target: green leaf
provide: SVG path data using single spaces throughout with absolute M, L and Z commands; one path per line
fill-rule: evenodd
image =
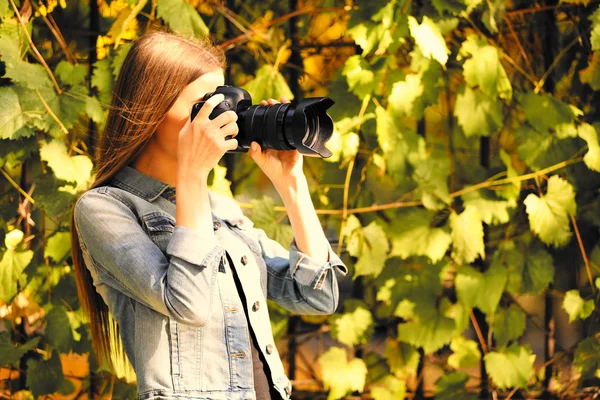
M 567 291 L 563 300 L 562 307 L 567 313 L 569 316 L 569 324 L 579 318 L 584 319 L 588 318 L 591 315 L 595 308 L 594 300 L 592 299 L 584 300 L 580 295 L 579 290 L 571 290 Z
M 331 320 L 331 328 L 332 336 L 340 342 L 350 347 L 355 345 L 367 343 L 373 334 L 373 319 L 371 313 L 361 300 L 347 300 L 344 304 L 344 314 L 335 314 Z
M 590 35 L 590 39 L 592 50 L 597 51 L 595 50 L 600 50 L 600 6 L 588 18 L 592 23 L 592 29 Z
M 548 186 L 546 195 L 541 198 L 531 192 L 524 201 L 529 219 L 531 230 L 538 235 L 545 244 L 559 247 L 568 244 L 572 234 L 570 228 L 569 215 L 575 215 L 576 211 L 575 193 L 572 185 L 567 181 L 555 175 L 548 180 Z
M 472 340 L 468 340 L 461 336 L 457 336 L 452 339 L 452 341 L 449 348 L 454 352 L 448 358 L 448 365 L 456 369 L 463 368 L 473 367 L 478 365 L 481 358 L 481 353 L 476 342 Z
M 107 104 L 111 102 L 112 93 L 111 93 L 114 82 L 113 80 L 112 69 L 108 58 L 104 58 L 93 65 L 93 73 L 91 81 L 92 86 L 97 88 L 99 91 L 98 97 L 101 102 Z M 126 46 L 122 46 L 118 49 L 120 50 Z
M 119 47 L 116 54 L 111 63 L 112 68 L 114 77 L 117 78 L 121 69 L 123 63 L 127 55 L 133 44 L 134 43 L 130 42 Z M 186 1 L 185 4 L 190 5 Z M 181 0 L 174 0 L 179 1 Z M 172 1 L 168 0 L 166 1 Z
M 328 400 L 339 399 L 350 392 L 355 391 L 363 392 L 367 372 L 367 368 L 363 360 L 359 358 L 355 358 L 348 362 L 346 352 L 343 348 L 335 347 L 331 347 L 328 351 L 321 355 L 317 360 L 321 367 L 323 382 L 326 390 L 330 390 Z
M 9 303 L 10 301 L 17 292 L 17 282 L 20 278 L 22 273 L 32 260 L 34 252 L 30 250 L 19 252 L 9 249 L 4 252 L 4 253 L 0 262 L 0 297 L 4 302 Z
M 482 221 L 489 225 L 494 225 L 507 223 L 510 217 L 508 210 L 517 206 L 516 200 L 504 200 L 495 198 L 489 191 L 476 190 L 476 191 L 469 192 L 461 196 L 466 207 L 474 207 L 478 212 Z
M 414 17 L 410 16 L 408 18 L 410 32 L 415 41 L 416 44 L 426 58 L 435 59 L 443 66 L 445 66 L 450 52 L 442 35 L 439 28 L 432 19 L 424 15 L 421 25 L 417 21 Z
M 583 114 L 581 110 L 569 104 L 563 102 L 550 95 L 542 94 L 536 94 L 532 92 L 527 92 L 521 99 L 521 103 L 528 121 L 535 129 L 542 133 L 549 131 L 556 131 L 558 136 L 561 138 L 578 135 L 573 125 L 574 119 Z
M 466 6 L 464 1 L 460 0 L 432 0 L 432 3 L 440 15 L 442 15 L 447 12 L 453 14 L 457 14 L 462 12 L 466 10 Z
M 433 227 L 431 225 L 433 215 L 425 209 L 414 208 L 397 216 L 387 230 L 392 242 L 392 250 L 389 257 L 398 256 L 405 259 L 411 256 L 427 256 L 435 263 L 441 260 L 445 254 L 452 241 L 451 235 L 445 229 Z
M 501 307 L 494 313 L 493 324 L 488 315 L 488 323 L 493 326 L 493 333 L 498 347 L 505 346 L 511 340 L 518 339 L 524 332 L 526 325 L 526 314 L 514 303 L 505 309 Z
M 596 51 L 592 53 L 592 57 L 587 67 L 579 71 L 580 75 L 580 82 L 589 84 L 592 90 L 596 91 L 600 90 L 600 52 Z M 598 30 L 600 34 L 600 24 Z
M 23 125 L 23 120 L 21 107 L 19 103 L 19 99 L 18 95 L 12 87 L 0 87 L 0 139 L 16 139 L 20 135 L 18 134 L 19 130 Z
M 357 128 L 365 122 L 376 117 L 374 113 L 368 113 L 361 116 L 344 118 L 334 123 L 334 131 L 331 139 L 327 142 L 327 146 L 333 153 L 331 157 L 325 159 L 325 161 L 332 162 L 338 162 L 342 159 L 353 157 L 357 154 L 359 146 L 359 135 L 355 132 Z
M 54 306 L 48 313 L 46 317 L 47 324 L 45 330 L 45 335 L 50 343 L 59 351 L 62 353 L 67 353 L 72 347 L 74 339 L 70 325 L 70 320 L 62 306 Z
M 504 389 L 515 387 L 523 388 L 527 387 L 528 380 L 533 370 L 533 365 L 536 355 L 531 353 L 530 345 L 522 346 L 515 343 L 501 352 L 490 352 L 484 356 L 485 366 L 490 376 L 499 388 Z
M 55 74 L 63 84 L 73 86 L 84 83 L 88 72 L 86 66 L 82 64 L 74 65 L 64 60 L 60 61 L 55 70 Z
M 470 263 L 476 260 L 479 256 L 485 260 L 484 238 L 483 225 L 477 208 L 471 205 L 467 205 L 464 211 L 459 215 L 453 211 L 450 215 L 450 224 L 452 231 L 452 236 L 453 248 L 452 255 L 457 264 Z
M 209 30 L 196 9 L 189 3 L 183 0 L 157 0 L 157 17 L 163 19 L 173 31 L 180 34 L 198 37 L 204 37 L 209 34 Z
M 54 174 L 59 179 L 76 183 L 78 187 L 85 185 L 90 178 L 93 166 L 90 158 L 86 155 L 69 156 L 67 152 L 66 146 L 62 140 L 52 140 L 49 142 L 44 141 L 40 142 L 40 158 L 48 163 Z
M 279 213 L 274 209 L 275 205 L 275 201 L 271 198 L 265 195 L 262 199 L 255 199 L 251 201 L 252 206 L 252 220 L 256 228 L 263 229 L 269 238 L 277 241 L 286 248 L 289 247 L 293 237 L 293 232 L 291 226 L 280 222 Z
M 473 90 L 467 86 L 458 92 L 454 110 L 454 115 L 457 119 L 458 123 L 462 128 L 466 137 L 477 136 L 489 136 L 499 130 L 503 124 L 502 105 L 495 98 L 491 98 L 478 90 Z
M 2 54 L 2 61 L 4 62 L 6 72 L 4 76 L 29 88 L 34 89 L 44 87 L 51 87 L 51 82 L 46 71 L 41 65 L 29 63 L 21 60 L 19 43 L 8 36 L 4 35 L 0 37 L 0 54 Z
M 86 97 L 86 113 L 94 122 L 99 123 L 104 123 L 105 118 L 104 115 L 104 111 L 100 103 L 96 97 Z
M 386 340 L 386 344 L 384 352 L 384 355 L 390 368 L 390 371 L 398 377 L 403 378 L 416 374 L 420 359 L 420 355 L 417 349 L 407 343 L 399 342 L 393 338 L 389 337 Z
M 593 336 L 584 339 L 576 345 L 573 364 L 581 371 L 581 376 L 582 380 L 593 378 L 600 367 L 600 340 Z
M 13 9 L 12 8 L 9 3 L 9 0 L 0 0 L 0 19 L 5 19 L 11 17 L 14 13 Z
M 406 394 L 406 385 L 405 381 L 401 380 L 396 377 L 392 375 L 386 375 L 381 379 L 375 382 L 371 386 L 371 395 L 374 400 L 393 400 L 404 399 Z
M 436 388 L 435 393 L 435 399 L 440 400 L 477 400 L 478 396 L 476 394 L 470 393 L 466 390 L 466 384 L 469 378 L 465 372 L 451 372 L 440 377 L 435 383 Z
M 486 314 L 492 314 L 496 310 L 507 280 L 507 273 L 505 268 L 498 262 L 494 261 L 485 273 L 483 274 L 469 266 L 463 266 L 458 269 L 455 281 L 457 296 L 460 301 L 467 307 L 477 307 Z
M 289 100 L 293 99 L 294 96 L 289 87 L 285 79 L 281 73 L 271 65 L 266 64 L 261 66 L 256 73 L 255 78 L 242 87 L 249 92 L 254 102 L 257 102 L 271 98 L 278 100 L 281 96 L 285 96 Z
M 56 392 L 62 385 L 64 378 L 62 367 L 60 360 L 59 354 L 57 350 L 53 350 L 51 358 L 47 360 L 28 359 L 27 366 L 28 371 L 27 376 L 27 385 L 35 397 Z
M 28 351 L 36 348 L 42 336 L 35 337 L 20 346 L 15 347 L 11 340 L 9 332 L 5 331 L 0 331 L 0 368 L 9 365 L 17 367 L 22 356 Z
M 348 58 L 342 71 L 342 75 L 346 76 L 349 88 L 358 98 L 362 99 L 373 92 L 376 88 L 379 82 L 375 80 L 375 75 L 370 65 L 359 55 L 355 55 Z
M 35 194 L 36 206 L 44 210 L 49 216 L 54 217 L 62 213 L 64 213 L 66 204 L 70 204 L 74 200 L 74 196 L 70 193 L 60 189 L 68 182 L 62 180 L 58 180 L 51 172 L 45 174 L 41 173 L 33 178 L 33 181 L 36 185 L 36 190 Z
M 547 288 L 548 284 L 553 280 L 554 274 L 553 258 L 540 243 L 536 243 L 528 247 L 521 245 L 515 246 L 514 242 L 509 241 L 499 248 L 495 257 L 499 258 L 503 256 L 503 263 L 507 266 L 508 278 L 507 291 L 515 295 L 526 294 L 538 294 Z
M 13 230 L 9 232 L 6 234 L 4 242 L 5 242 L 5 247 L 9 250 L 16 250 L 18 246 L 22 241 L 24 237 L 24 233 L 19 229 L 13 229 Z
M 439 313 L 435 313 L 431 318 L 421 319 L 411 322 L 398 324 L 398 340 L 406 342 L 416 347 L 422 347 L 426 354 L 434 352 L 450 342 L 454 334 L 455 328 L 455 321 Z
M 389 253 L 389 243 L 383 228 L 379 225 L 377 221 L 373 221 L 367 226 L 351 234 L 347 245 L 350 255 L 359 258 L 355 266 L 355 271 L 354 278 L 363 275 L 369 275 L 378 276 L 382 271 Z
M 500 61 L 500 56 L 498 48 L 488 44 L 486 39 L 471 33 L 463 43 L 459 52 L 459 59 L 469 57 L 464 63 L 464 69 L 463 74 L 468 85 L 472 88 L 479 88 L 483 93 L 491 98 L 499 97 L 508 100 L 512 99 L 512 87 L 507 75 Z
M 376 109 L 376 118 L 377 124 L 376 131 L 379 145 L 383 151 L 387 169 L 391 176 L 400 180 L 405 178 L 405 173 L 408 153 L 417 150 L 419 141 L 422 141 L 414 130 L 402 125 L 398 118 L 394 115 L 391 108 L 386 109 L 378 106 Z
M 71 247 L 71 236 L 70 232 L 58 232 L 53 235 L 49 237 L 44 251 L 44 258 L 52 258 L 55 262 L 59 262 L 66 256 L 70 253 Z
M 417 194 L 421 199 L 426 209 L 433 210 L 439 210 L 444 208 L 451 203 L 452 199 L 449 194 L 447 181 L 450 173 L 450 167 L 447 154 L 435 149 L 430 153 L 425 150 L 425 141 L 419 140 L 419 150 L 409 155 L 409 161 L 413 168 L 412 178 L 419 187 Z
M 588 147 L 588 151 L 584 157 L 584 161 L 588 168 L 596 172 L 600 172 L 600 147 L 598 139 L 598 134 L 595 128 L 589 124 L 585 123 L 580 125 L 578 129 L 578 135 L 587 142 Z

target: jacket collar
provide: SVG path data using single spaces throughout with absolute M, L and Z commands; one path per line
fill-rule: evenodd
M 152 202 L 160 196 L 167 197 L 172 196 L 175 192 L 175 187 L 154 178 L 150 176 L 146 175 L 129 165 L 123 167 L 112 177 L 111 184 L 120 188 L 128 191 L 141 197 L 150 202 Z

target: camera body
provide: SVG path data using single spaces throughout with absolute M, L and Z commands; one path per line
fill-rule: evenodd
M 224 112 L 233 110 L 238 116 L 237 122 L 239 130 L 237 137 L 238 147 L 230 152 L 247 152 L 252 142 L 256 141 L 263 149 L 292 150 L 296 149 L 304 155 L 325 158 L 330 157 L 332 153 L 325 147 L 325 143 L 331 138 L 333 131 L 333 121 L 325 111 L 335 103 L 330 98 L 324 97 L 304 99 L 295 107 L 291 103 L 270 105 L 265 106 L 252 104 L 252 99 L 249 93 L 241 88 L 230 86 L 218 86 L 214 93 L 208 93 L 204 96 L 202 101 L 193 105 L 191 113 L 192 121 L 206 101 L 215 94 L 224 94 L 224 100 L 214 108 L 209 117 L 213 119 Z

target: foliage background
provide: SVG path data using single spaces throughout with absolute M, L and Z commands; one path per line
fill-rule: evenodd
M 328 317 L 292 316 L 270 303 L 273 324 L 297 398 L 340 398 L 349 395 L 378 399 L 421 398 L 582 398 L 600 391 L 600 246 L 600 157 L 598 112 L 600 81 L 600 6 L 594 0 L 361 0 L 215 1 L 197 0 L 0 0 L 0 254 L 0 396 L 11 398 L 135 398 L 131 373 L 108 374 L 91 353 L 89 329 L 80 313 L 70 256 L 69 217 L 73 201 L 91 180 L 93 151 L 101 134 L 114 80 L 133 39 L 150 30 L 163 29 L 210 36 L 228 52 L 227 83 L 247 87 L 254 99 L 331 96 L 337 103 L 330 111 L 337 129 L 328 146 L 335 152 L 331 159 L 306 159 L 305 168 L 326 233 L 352 270 L 341 284 L 343 301 L 336 314 Z M 211 176 L 213 189 L 235 196 L 258 226 L 286 246 L 292 233 L 276 193 L 246 155 L 227 154 Z

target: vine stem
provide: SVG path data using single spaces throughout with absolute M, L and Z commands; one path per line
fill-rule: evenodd
M 37 48 L 33 42 L 31 36 L 30 36 L 19 12 L 13 0 L 9 0 L 18 18 L 20 25 L 21 25 L 30 45 L 36 56 L 48 73 L 58 93 L 61 95 L 62 91 L 52 72 L 47 64 L 39 52 Z
M 498 185 L 502 185 L 529 180 L 549 173 L 583 161 L 583 158 L 576 158 L 571 160 L 567 160 L 533 173 L 526 174 L 509 178 L 494 180 L 487 180 L 475 185 L 467 187 L 450 194 L 452 198 L 458 197 L 467 193 L 484 188 L 489 188 Z M 347 214 L 355 214 L 373 212 L 383 210 L 399 208 L 408 208 L 422 205 L 421 201 L 416 200 L 414 201 L 400 201 L 379 205 L 373 205 L 368 207 L 364 207 L 347 209 Z M 339 215 L 343 214 L 343 210 L 316 209 L 317 214 L 332 215 Z M 248 203 L 238 203 L 241 208 L 253 208 L 252 204 Z M 273 208 L 277 211 L 285 211 L 285 207 L 277 206 Z
M 262 27 L 267 28 L 284 22 L 293 17 L 305 14 L 322 13 L 334 11 L 343 11 L 347 10 L 343 7 L 324 7 L 322 8 L 316 8 L 300 10 L 297 10 L 291 13 L 289 13 L 264 24 Z M 238 36 L 217 46 L 222 49 L 228 49 L 245 40 L 249 38 L 253 33 L 249 31 Z
M 49 106 L 43 97 L 40 93 L 37 88 L 35 89 L 34 89 L 39 98 L 48 112 L 56 122 L 57 122 L 61 129 L 65 134 L 69 133 L 67 129 L 60 120 L 54 113 Z
M 484 338 L 478 323 L 472 310 L 469 313 L 470 318 L 472 323 L 474 327 L 484 354 L 488 354 L 488 349 Z
M 536 85 L 534 89 L 534 93 L 538 93 L 544 85 L 546 80 L 550 74 L 556 66 L 560 60 L 573 46 L 579 42 L 579 37 L 577 37 L 561 50 L 552 63 L 548 69 L 541 78 Z
M 0 171 L 9 182 L 28 200 L 31 204 L 35 204 L 35 203 L 34 199 L 17 184 L 4 170 L 4 168 L 0 168 Z
M 574 228 L 579 246 L 586 269 L 591 288 L 592 288 L 592 292 L 595 296 L 596 292 L 595 287 L 593 282 L 593 278 L 590 266 L 589 260 L 586 253 L 581 237 L 575 217 L 572 215 L 570 215 L 571 220 Z

